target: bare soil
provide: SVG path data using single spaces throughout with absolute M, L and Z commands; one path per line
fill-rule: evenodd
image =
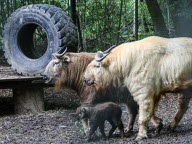
M 52 88 L 45 88 L 45 103 L 46 111 L 40 114 L 36 115 L 32 114 L 22 115 L 15 115 L 13 112 L 13 104 L 12 91 L 8 89 L 4 90 L 0 90 L 0 143 L 3 144 L 82 144 L 87 143 L 86 138 L 83 132 L 82 124 L 78 121 L 74 115 L 75 109 L 79 106 L 79 102 L 78 97 L 74 91 L 70 90 L 57 92 Z M 192 114 L 191 103 L 189 104 L 189 108 L 180 123 L 175 132 L 169 132 L 167 129 L 168 125 L 176 110 L 176 96 L 170 94 L 166 96 L 163 96 L 158 108 L 157 115 L 164 120 L 163 121 L 164 127 L 160 134 L 154 134 L 154 128 L 150 122 L 149 127 L 149 138 L 142 140 L 138 142 L 135 139 L 138 129 L 138 123 L 135 124 L 133 133 L 124 138 L 120 138 L 117 131 L 111 139 L 107 140 L 102 140 L 99 131 L 94 137 L 91 143 L 98 144 L 103 144 L 110 143 L 108 144 L 147 143 L 160 143 L 165 144 L 174 143 L 178 144 L 185 143 L 185 144 L 192 143 Z M 122 105 L 123 113 L 123 118 L 124 126 L 126 126 L 128 118 L 127 113 Z M 106 123 L 106 133 L 108 133 L 110 127 L 108 123 Z

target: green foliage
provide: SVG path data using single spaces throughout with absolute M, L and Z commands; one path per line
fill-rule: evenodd
M 182 17 L 186 17 L 186 18 L 191 20 L 192 18 L 192 0 L 182 0 L 182 1 L 178 3 L 177 1 L 173 6 L 177 5 L 175 4 L 179 5 L 180 9 L 179 9 L 177 14 L 175 14 Z
M 127 42 L 136 40 L 133 31 L 134 4 L 134 0 L 77 0 L 76 3 L 77 10 L 77 14 L 79 18 L 83 41 L 83 49 L 80 51 L 93 51 L 104 50 L 115 44 L 117 45 L 124 42 Z M 55 5 L 62 8 L 64 10 L 70 15 L 70 0 L 5 0 L 0 0 L 0 33 L 2 33 L 3 26 L 6 20 L 12 12 L 24 5 L 33 4 L 43 3 Z M 170 33 L 174 28 L 174 24 L 171 18 L 173 14 L 170 13 L 172 9 L 179 5 L 180 7 L 177 13 L 173 13 L 176 15 L 187 17 L 188 19 L 192 19 L 192 8 L 188 5 L 191 5 L 192 0 L 175 0 L 157 0 L 160 6 L 163 14 L 166 25 Z M 148 10 L 145 1 L 139 1 L 138 10 L 138 39 L 141 39 L 151 35 L 155 35 L 153 28 L 153 24 Z M 37 39 L 42 36 L 42 32 L 36 31 L 34 38 Z M 47 43 L 42 40 L 36 42 L 37 47 Z M 0 35 L 0 42 L 2 38 Z M 168 3 L 172 1 L 174 3 Z M 1 43 L 0 46 L 1 49 Z
M 124 42 L 128 41 L 132 41 L 136 39 L 135 38 L 133 34 L 133 27 L 134 5 L 134 1 L 132 0 L 116 0 L 118 1 L 104 0 L 100 1 L 96 0 L 94 1 L 90 0 L 88 1 L 77 1 L 77 7 L 81 22 L 81 27 L 83 32 L 84 44 L 84 50 L 87 51 L 92 51 L 103 50 L 108 48 L 112 45 L 116 44 L 117 45 Z M 144 2 L 139 2 L 139 35 L 139 39 L 143 38 L 144 36 L 142 35 L 148 35 L 152 34 L 152 32 L 145 34 L 146 33 L 142 27 L 143 22 L 143 18 L 141 17 L 145 17 L 147 27 L 153 24 L 152 23 L 146 5 Z M 150 26 L 149 27 L 150 31 L 151 30 Z M 121 5 L 121 1 L 122 3 L 122 8 Z

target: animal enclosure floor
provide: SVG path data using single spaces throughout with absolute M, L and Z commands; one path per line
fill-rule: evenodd
M 41 114 L 35 115 L 16 115 L 6 116 L 0 117 L 0 143 L 5 144 L 9 143 L 10 144 L 37 144 L 35 143 L 41 144 L 45 144 L 49 143 L 56 144 L 82 144 L 87 143 L 85 135 L 84 135 L 81 123 L 77 122 L 77 121 L 73 114 L 76 110 L 66 109 L 61 110 L 49 110 Z M 176 101 L 175 96 L 171 95 L 172 96 L 168 96 L 168 99 L 163 98 L 160 103 L 157 114 L 159 117 L 163 119 L 164 127 L 159 135 L 154 135 L 154 128 L 150 122 L 149 129 L 149 134 L 150 138 L 141 141 L 138 143 L 164 143 L 162 144 L 175 143 L 179 144 L 182 143 L 191 143 L 192 139 L 192 115 L 191 102 L 189 109 L 184 116 L 180 123 L 175 132 L 171 133 L 166 129 L 176 109 Z M 106 141 L 100 139 L 100 135 L 96 136 L 91 143 L 96 144 L 104 144 L 108 143 L 111 144 L 136 143 L 135 139 L 137 131 L 137 122 L 134 127 L 134 133 L 125 138 L 121 138 L 116 135 L 112 138 Z M 127 120 L 127 114 L 124 110 L 123 115 L 123 121 L 126 126 Z M 107 123 L 106 126 L 106 134 L 110 127 Z M 61 99 L 58 98 L 56 99 L 62 103 Z M 47 101 L 48 103 L 51 101 Z
M 81 123 L 77 122 L 76 118 L 72 115 L 76 111 L 72 109 L 74 109 L 79 105 L 79 101 L 77 97 L 74 92 L 68 91 L 57 92 L 52 89 L 54 88 L 45 88 L 45 98 L 44 96 L 45 102 L 46 112 L 36 115 L 13 115 L 13 99 L 11 90 L 4 90 L 0 89 L 0 143 L 3 144 L 82 144 L 87 143 L 86 140 Z M 185 144 L 192 143 L 192 107 L 191 109 L 192 102 L 190 102 L 188 110 L 179 124 L 174 133 L 170 132 L 166 129 L 174 114 L 176 110 L 176 97 L 172 94 L 162 98 L 159 105 L 157 115 L 158 116 L 163 119 L 164 128 L 159 135 L 154 135 L 154 128 L 150 122 L 149 129 L 149 138 L 138 142 L 139 143 L 144 144 L 148 143 L 153 144 L 162 144 L 172 144 L 170 143 L 179 144 Z M 100 139 L 100 135 L 96 136 L 91 143 L 96 144 L 136 144 L 135 138 L 138 130 L 137 121 L 134 127 L 134 132 L 125 138 L 121 138 L 117 135 L 106 141 Z M 5 75 L 12 76 L 16 74 L 13 70 L 6 70 L 1 67 L 10 67 L 4 62 L 3 64 L 0 59 L 0 69 L 4 73 L 0 72 L 0 73 Z M 123 114 L 123 122 L 125 127 L 128 119 L 126 111 L 124 109 Z M 106 126 L 106 135 L 110 127 L 107 123 Z

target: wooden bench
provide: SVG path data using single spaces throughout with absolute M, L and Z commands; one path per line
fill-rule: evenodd
M 14 109 L 16 114 L 33 113 L 38 113 L 44 111 L 44 93 L 43 88 L 48 86 L 43 81 L 42 77 L 29 76 L 25 76 L 19 75 L 10 68 L 12 67 L 6 66 L 1 66 L 0 69 L 0 89 L 12 89 L 14 102 Z

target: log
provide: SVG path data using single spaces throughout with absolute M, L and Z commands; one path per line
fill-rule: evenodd
M 14 109 L 16 114 L 36 113 L 39 113 L 44 111 L 44 94 L 43 87 L 21 87 L 19 88 L 14 88 L 13 91 L 14 105 Z

